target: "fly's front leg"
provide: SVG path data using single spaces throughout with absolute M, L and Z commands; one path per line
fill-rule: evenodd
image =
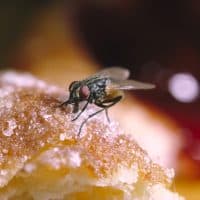
M 77 113 L 79 109 L 79 103 L 77 102 L 73 103 L 71 103 L 65 104 L 63 103 L 63 105 L 67 105 L 66 106 L 70 104 L 71 106 L 72 104 L 73 108 L 72 113 Z M 61 107 L 62 105 L 62 104 L 60 105 Z
M 77 119 L 78 119 L 79 116 L 84 112 L 87 107 L 89 103 L 88 100 L 82 109 L 76 117 L 71 120 L 74 121 Z
M 71 112 L 76 113 L 77 113 L 79 109 L 79 103 L 77 102 L 75 102 L 73 106 L 73 111 Z
M 71 120 L 74 121 L 79 118 L 80 115 L 84 112 L 88 105 L 91 101 L 91 98 L 93 97 L 89 97 L 86 103 L 82 109 L 77 116 L 73 119 Z M 78 113 L 78 110 L 77 111 Z
M 110 123 L 110 119 L 108 113 L 108 108 L 105 108 L 105 112 L 106 116 L 108 122 Z
M 68 100 L 57 106 L 58 107 L 63 107 L 64 105 L 67 106 L 68 104 L 72 104 L 68 101 L 70 100 Z
M 73 113 L 77 113 L 79 109 L 79 102 L 72 102 L 68 100 L 66 101 L 56 107 L 61 107 L 66 106 L 70 104 L 71 105 L 73 105 L 73 110 L 72 111 Z

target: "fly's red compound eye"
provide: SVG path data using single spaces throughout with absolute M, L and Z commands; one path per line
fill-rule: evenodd
M 79 91 L 79 94 L 81 98 L 85 99 L 90 95 L 90 91 L 88 87 L 89 86 L 84 85 L 83 87 L 82 85 Z

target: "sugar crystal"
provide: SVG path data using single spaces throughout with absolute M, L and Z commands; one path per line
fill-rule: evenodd
M 3 133 L 4 135 L 9 137 L 9 136 L 13 135 L 15 127 L 16 128 L 17 127 L 16 122 L 13 118 L 12 120 L 8 120 L 7 122 L 8 124 L 8 128 L 4 130 L 3 129 Z

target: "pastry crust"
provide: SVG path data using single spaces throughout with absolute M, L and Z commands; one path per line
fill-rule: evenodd
M 67 199 L 155 199 L 159 199 L 162 194 L 169 199 L 182 199 L 179 195 L 168 190 L 173 177 L 173 170 L 164 169 L 157 164 L 153 163 L 145 151 L 140 148 L 134 140 L 130 136 L 123 133 L 116 122 L 108 123 L 103 113 L 96 116 L 86 123 L 82 131 L 80 136 L 77 135 L 80 124 L 85 117 L 90 113 L 94 112 L 98 108 L 91 106 L 83 114 L 79 119 L 74 122 L 70 121 L 73 117 L 70 106 L 61 108 L 58 106 L 66 95 L 64 91 L 54 86 L 50 86 L 43 82 L 29 75 L 10 72 L 1 73 L 0 84 L 0 189 L 0 199 Z

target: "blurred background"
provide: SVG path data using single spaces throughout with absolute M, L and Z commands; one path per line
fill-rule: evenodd
M 128 94 L 127 99 L 113 109 L 110 114 L 118 120 L 129 134 L 133 134 L 140 145 L 149 152 L 151 157 L 162 165 L 175 168 L 176 176 L 172 189 L 178 192 L 191 200 L 197 200 L 200 196 L 200 27 L 200 0 L 185 0 L 181 1 L 175 0 L 162 1 L 156 0 L 149 1 L 145 0 L 95 0 L 59 1 L 20 0 L 16 1 L 0 1 L 0 69 L 5 70 L 17 70 L 29 72 L 48 82 L 67 89 L 68 84 L 72 81 L 81 79 L 105 67 L 116 65 L 128 68 L 131 72 L 131 78 L 142 81 L 156 84 L 156 89 L 151 91 L 135 91 Z

